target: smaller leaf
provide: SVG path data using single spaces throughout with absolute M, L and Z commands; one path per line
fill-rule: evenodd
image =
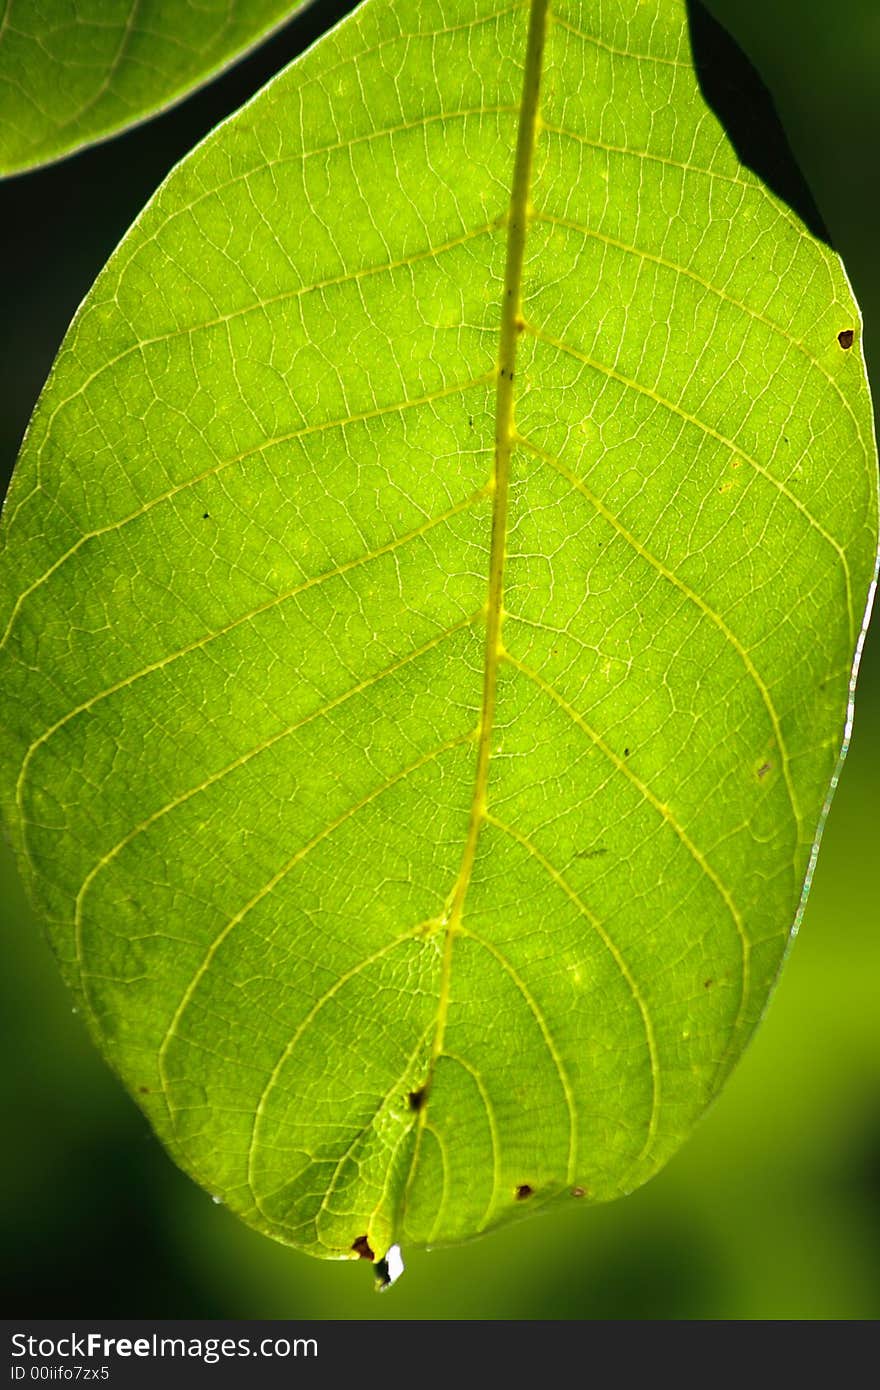
M 120 132 L 169 106 L 220 72 L 305 6 L 285 0 L 203 0 L 197 5 L 171 0 L 6 0 L 0 19 L 0 176 L 18 173 L 55 160 Z

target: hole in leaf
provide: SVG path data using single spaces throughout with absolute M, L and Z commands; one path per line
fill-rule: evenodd
M 393 1245 L 389 1249 L 385 1257 L 376 1263 L 375 1272 L 377 1290 L 381 1292 L 389 1288 L 394 1284 L 404 1271 L 404 1265 L 399 1245 Z

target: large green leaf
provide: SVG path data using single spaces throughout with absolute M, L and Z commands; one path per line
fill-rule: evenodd
M 847 718 L 851 672 L 876 553 L 875 455 L 857 312 L 838 259 L 740 163 L 694 77 L 683 5 L 672 0 L 533 1 L 371 0 L 201 146 L 166 182 L 110 262 L 72 327 L 33 421 L 7 507 L 4 588 L 7 818 L 62 964 L 101 1045 L 179 1163 L 255 1227 L 319 1255 L 383 1254 L 392 1241 L 455 1241 L 552 1202 L 616 1197 L 649 1178 L 682 1142 L 735 1063 L 765 1005 L 795 923 Z
M 304 0 L 177 0 L 0 0 L 0 175 L 16 173 L 56 159 L 116 133 L 167 107 L 242 55 L 304 4 Z

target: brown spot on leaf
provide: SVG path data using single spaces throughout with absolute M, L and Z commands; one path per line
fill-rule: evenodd
M 711 978 L 704 980 L 704 988 L 708 989 L 712 987 L 715 981 Z
M 517 316 L 514 322 L 515 331 L 519 334 L 525 330 L 525 321 L 521 316 Z
M 624 749 L 624 756 L 629 758 L 630 754 L 630 750 L 627 746 Z
M 369 1244 L 367 1235 L 362 1235 L 355 1239 L 350 1248 L 357 1253 L 358 1257 L 373 1262 L 375 1259 L 375 1255 Z
M 845 329 L 838 333 L 838 341 L 842 350 L 848 350 L 852 347 L 854 340 L 854 330 L 850 329 Z
M 421 1111 L 427 1099 L 427 1088 L 423 1086 L 409 1093 L 408 1098 L 408 1104 L 410 1109 L 415 1112 Z
M 603 856 L 609 852 L 606 847 L 600 846 L 590 850 L 583 850 L 577 851 L 575 857 L 582 859 L 592 859 Z
M 147 1086 L 141 1085 L 138 1089 L 140 1094 L 148 1094 L 151 1092 Z
M 586 1196 L 586 1189 L 580 1186 L 576 1186 L 571 1189 L 571 1196 L 575 1198 L 582 1198 Z
M 758 778 L 762 780 L 771 769 L 771 764 L 768 762 L 764 762 L 757 772 Z
M 517 1200 L 520 1201 L 526 1200 L 532 1196 L 535 1190 L 528 1184 L 525 1183 L 517 1186 L 515 1195 Z

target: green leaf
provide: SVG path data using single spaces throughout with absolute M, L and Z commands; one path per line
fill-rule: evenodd
M 0 175 L 14 174 L 50 162 L 117 133 L 165 109 L 228 66 L 304 6 L 291 0 L 200 0 L 197 5 L 177 0 L 4 0 L 0 7 Z
M 797 920 L 848 717 L 851 673 L 876 554 L 875 452 L 858 314 L 838 258 L 744 167 L 698 88 L 681 3 L 469 0 L 369 1 L 204 143 L 168 179 L 106 267 L 67 338 L 28 435 L 5 514 L 3 699 L 7 820 L 62 965 L 101 1046 L 180 1165 L 259 1230 L 321 1256 L 383 1255 L 391 1243 L 458 1241 L 549 1203 L 615 1198 L 648 1179 L 681 1144 L 735 1063 L 764 1008 Z

